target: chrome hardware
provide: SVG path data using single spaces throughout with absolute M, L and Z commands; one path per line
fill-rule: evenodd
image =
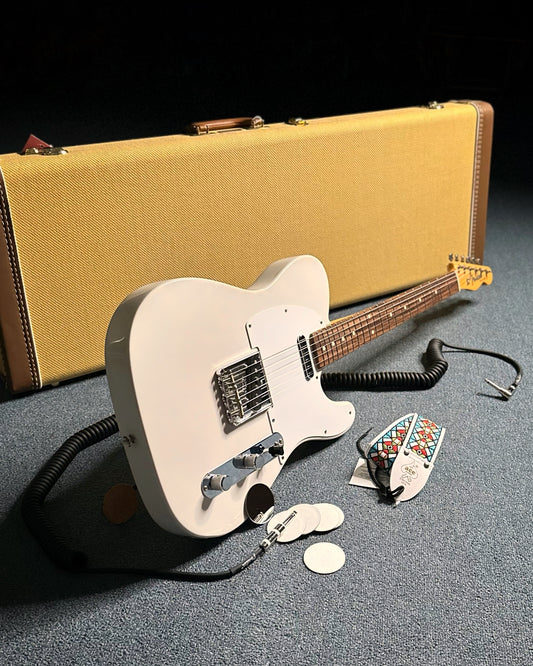
M 234 464 L 238 467 L 241 467 L 247 469 L 258 469 L 264 465 L 264 461 L 262 461 L 261 454 L 255 453 L 249 453 L 249 454 L 237 456 L 234 460 Z
M 202 494 L 210 500 L 235 485 L 251 474 L 259 470 L 267 464 L 282 455 L 283 449 L 283 440 L 279 432 L 271 435 L 212 470 L 203 477 L 201 485 Z
M 53 155 L 61 155 L 69 153 L 65 148 L 61 147 L 47 146 L 42 146 L 40 147 L 34 147 L 25 149 L 23 155 L 44 155 L 48 156 Z
M 430 109 L 435 110 L 439 110 L 444 108 L 444 105 L 439 103 L 436 101 L 431 101 L 427 103 L 427 108 Z
M 287 124 L 295 126 L 303 126 L 308 125 L 308 122 L 304 119 L 300 117 L 293 117 L 295 118 L 290 118 L 287 120 Z
M 229 482 L 227 475 L 219 474 L 211 474 L 206 476 L 205 482 L 209 489 L 217 493 L 222 492 L 228 490 L 231 485 Z
M 487 383 L 495 389 L 501 394 L 504 399 L 508 400 L 512 395 L 517 386 L 513 384 L 510 385 L 508 389 L 501 387 L 489 379 L 485 378 L 485 382 Z
M 228 421 L 234 426 L 238 426 L 271 407 L 272 402 L 260 353 L 256 351 L 249 356 L 219 370 L 216 374 L 217 380 Z
M 292 511 L 284 520 L 273 528 L 267 535 L 263 540 L 260 545 L 261 549 L 265 551 L 273 545 L 278 539 L 286 528 L 290 521 L 297 515 L 297 511 Z
M 314 375 L 314 370 L 309 349 L 308 343 L 304 335 L 298 336 L 297 344 L 303 369 L 304 375 L 308 382 Z

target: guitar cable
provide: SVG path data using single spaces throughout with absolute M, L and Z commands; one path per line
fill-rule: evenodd
M 522 376 L 522 370 L 520 364 L 510 357 L 500 353 L 487 350 L 456 346 L 445 343 L 439 339 L 435 338 L 429 341 L 425 354 L 422 359 L 425 368 L 424 372 L 401 372 L 395 371 L 371 373 L 347 373 L 337 372 L 323 373 L 321 377 L 322 387 L 326 390 L 426 390 L 433 387 L 442 377 L 448 369 L 448 364 L 442 353 L 444 347 L 457 351 L 487 355 L 504 361 L 513 366 L 516 372 L 515 380 L 506 389 L 485 378 L 486 382 L 498 391 L 506 401 L 510 398 L 520 383 Z
M 212 572 L 175 571 L 135 568 L 95 568 L 89 566 L 87 555 L 80 551 L 72 550 L 56 532 L 45 512 L 44 505 L 47 496 L 59 479 L 80 452 L 116 434 L 119 429 L 115 415 L 111 415 L 81 430 L 68 438 L 36 474 L 23 495 L 21 505 L 21 512 L 28 529 L 51 560 L 62 569 L 78 573 L 130 574 L 140 576 L 172 580 L 211 581 L 230 578 L 247 568 L 273 545 L 292 518 L 296 515 L 294 512 L 272 530 L 267 535 L 245 560 L 230 568 Z M 514 359 L 496 352 L 449 345 L 438 339 L 431 339 L 423 359 L 425 372 L 336 373 L 322 373 L 322 388 L 336 390 L 425 390 L 434 386 L 447 371 L 448 365 L 442 354 L 443 346 L 457 351 L 483 354 L 503 360 L 516 368 L 516 378 L 506 390 L 488 379 L 484 380 L 498 390 L 504 399 L 509 399 L 517 388 L 522 376 L 521 367 Z

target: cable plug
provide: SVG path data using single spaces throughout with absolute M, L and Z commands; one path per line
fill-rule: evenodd
M 498 391 L 505 400 L 509 400 L 511 396 L 512 396 L 518 385 L 518 381 L 516 380 L 506 389 L 497 385 L 497 384 L 490 380 L 485 377 L 485 381 L 491 386 Z

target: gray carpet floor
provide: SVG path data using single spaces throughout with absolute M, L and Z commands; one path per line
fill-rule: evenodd
M 523 365 L 524 377 L 512 400 L 502 401 L 483 380 L 486 376 L 506 387 L 514 378 L 514 370 L 497 359 L 461 353 L 446 353 L 450 368 L 433 390 L 418 392 L 331 392 L 331 397 L 353 400 L 357 413 L 352 430 L 334 442 L 300 446 L 272 488 L 280 511 L 296 503 L 332 502 L 342 509 L 346 518 L 340 528 L 325 534 L 311 534 L 291 543 L 277 544 L 245 571 L 228 580 L 216 582 L 169 581 L 123 575 L 75 575 L 54 567 L 28 532 L 20 516 L 20 495 L 43 462 L 73 433 L 113 412 L 104 375 L 96 375 L 27 396 L 3 399 L 0 409 L 0 450 L 2 470 L 0 489 L 0 663 L 5 664 L 242 664 L 473 665 L 533 664 L 532 629 L 532 417 L 531 350 L 533 270 L 532 191 L 505 183 L 491 189 L 485 261 L 494 271 L 494 283 L 475 292 L 463 292 L 377 339 L 341 362 L 338 369 L 364 371 L 421 370 L 420 357 L 433 336 L 452 344 L 489 349 L 513 356 Z M 198 541 L 164 533 L 141 507 L 136 516 L 123 526 L 110 525 L 101 514 L 102 495 L 115 483 L 132 481 L 118 435 L 83 453 L 53 491 L 46 506 L 51 521 L 72 546 L 85 551 L 94 565 L 139 566 L 205 571 L 226 568 L 245 558 L 265 535 L 265 528 L 248 525 L 221 539 Z M 356 439 L 371 426 L 374 434 L 397 418 L 414 410 L 448 429 L 435 468 L 424 490 L 414 499 L 394 507 L 380 501 L 376 492 L 348 485 L 357 460 Z M 302 560 L 306 547 L 321 540 L 337 544 L 345 551 L 346 563 L 337 573 L 322 576 L 307 569 Z M 333 313 L 338 317 L 360 306 Z

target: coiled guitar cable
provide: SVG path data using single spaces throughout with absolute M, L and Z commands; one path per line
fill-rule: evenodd
M 423 358 L 425 368 L 424 372 L 404 372 L 392 371 L 371 373 L 355 372 L 335 372 L 323 373 L 321 377 L 322 387 L 327 390 L 425 390 L 433 387 L 442 377 L 448 369 L 448 364 L 442 354 L 443 341 L 433 338 L 429 343 Z
M 516 371 L 516 378 L 508 388 L 503 388 L 488 379 L 484 380 L 498 391 L 505 400 L 510 398 L 520 382 L 522 377 L 522 372 L 520 364 L 510 357 L 500 353 L 486 350 L 455 346 L 445 343 L 441 339 L 434 338 L 429 342 L 422 360 L 425 367 L 423 372 L 401 372 L 394 371 L 371 373 L 357 373 L 337 372 L 323 373 L 321 379 L 322 387 L 326 390 L 393 390 L 397 391 L 406 390 L 426 390 L 432 388 L 442 377 L 448 369 L 448 364 L 442 353 L 444 347 L 457 351 L 487 355 L 504 361 L 513 366 Z
M 127 574 L 146 577 L 175 580 L 204 581 L 211 581 L 229 578 L 244 570 L 273 545 L 288 524 L 295 517 L 296 512 L 291 513 L 282 522 L 275 526 L 245 560 L 230 568 L 212 572 L 172 571 L 137 568 L 90 567 L 85 553 L 71 549 L 55 531 L 44 510 L 44 502 L 48 494 L 68 467 L 79 453 L 118 432 L 118 424 L 115 416 L 111 415 L 69 437 L 37 474 L 28 487 L 22 499 L 21 509 L 24 520 L 29 530 L 51 560 L 62 569 L 78 573 Z
M 91 573 L 129 574 L 145 577 L 179 580 L 211 581 L 229 578 L 244 570 L 273 545 L 295 514 L 291 514 L 281 523 L 277 525 L 244 561 L 227 569 L 213 572 L 169 571 L 134 568 L 98 568 L 90 567 L 85 553 L 72 550 L 56 532 L 45 513 L 44 504 L 47 496 L 59 479 L 79 453 L 119 432 L 116 416 L 111 415 L 69 437 L 36 474 L 22 497 L 21 509 L 23 518 L 29 530 L 51 560 L 61 568 L 72 572 Z M 487 379 L 489 384 L 498 390 L 504 399 L 509 399 L 518 386 L 522 376 L 521 366 L 508 356 L 495 352 L 449 345 L 438 339 L 433 339 L 429 342 L 424 358 L 425 371 L 421 372 L 337 373 L 323 373 L 321 379 L 323 388 L 334 390 L 425 390 L 434 386 L 448 370 L 448 364 L 442 354 L 443 347 L 459 351 L 483 354 L 503 360 L 516 368 L 515 381 L 506 390 Z

